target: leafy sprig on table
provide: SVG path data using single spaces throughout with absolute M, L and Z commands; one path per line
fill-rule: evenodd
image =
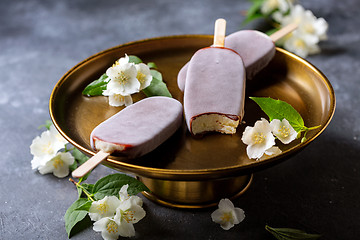
M 298 229 L 290 228 L 273 228 L 267 225 L 266 224 L 265 228 L 268 232 L 272 234 L 276 239 L 281 240 L 315 240 L 320 238 L 321 236 L 322 235 L 316 234 L 310 234 Z
M 80 178 L 78 183 L 71 179 L 69 180 L 75 184 L 78 191 L 78 199 L 70 206 L 66 212 L 64 217 L 65 223 L 65 228 L 69 238 L 76 232 L 81 228 L 83 228 L 84 223 L 89 226 L 91 222 L 88 216 L 88 213 L 91 206 L 92 202 L 97 201 L 102 199 L 106 196 L 118 196 L 120 190 L 123 186 L 127 184 L 129 185 L 128 190 L 128 195 L 135 195 L 143 191 L 150 191 L 143 183 L 134 178 L 124 174 L 116 173 L 117 174 L 112 174 L 100 179 L 94 184 L 82 183 L 84 180 L 84 178 Z

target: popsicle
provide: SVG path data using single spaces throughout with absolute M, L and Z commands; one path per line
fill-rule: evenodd
M 295 24 L 290 24 L 288 25 L 269 36 L 259 31 L 253 30 L 244 30 L 236 32 L 231 34 L 225 38 L 225 47 L 235 50 L 238 54 L 242 57 L 246 71 L 246 77 L 248 80 L 252 79 L 255 75 L 268 65 L 269 62 L 271 61 L 275 54 L 275 47 L 274 43 L 295 29 L 296 29 L 297 25 Z M 178 74 L 177 79 L 178 86 L 181 91 L 184 91 L 185 86 L 188 63 L 181 68 Z
M 213 46 L 201 49 L 196 52 L 190 60 L 188 68 L 184 93 L 184 110 L 186 123 L 191 134 L 196 135 L 214 131 L 229 134 L 235 133 L 237 127 L 243 116 L 245 89 L 245 69 L 241 57 L 234 50 L 224 47 L 225 30 L 226 22 L 224 19 L 218 19 L 215 24 L 214 42 Z
M 134 158 L 139 157 L 148 153 L 156 148 L 176 132 L 182 123 L 183 117 L 183 108 L 181 103 L 173 98 L 165 97 L 149 97 L 135 103 L 127 107 L 118 113 L 101 123 L 92 130 L 90 137 L 90 141 L 91 147 L 99 152 L 72 173 L 73 177 L 81 177 L 105 159 L 111 154 L 117 154 L 126 156 L 129 158 Z

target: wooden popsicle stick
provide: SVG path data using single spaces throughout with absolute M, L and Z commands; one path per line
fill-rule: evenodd
M 72 172 L 72 176 L 76 178 L 81 178 L 94 168 L 104 160 L 110 155 L 110 153 L 99 151 L 92 157 L 85 162 Z
M 271 33 L 270 37 L 273 42 L 279 41 L 278 40 L 295 30 L 298 26 L 298 24 L 294 23 L 290 23 L 292 24 L 289 24 L 272 34 Z
M 214 36 L 213 47 L 224 47 L 225 40 L 226 24 L 226 20 L 221 18 L 219 19 L 217 19 L 215 23 Z

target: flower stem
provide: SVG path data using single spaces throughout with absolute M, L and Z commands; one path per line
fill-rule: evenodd
M 69 181 L 76 185 L 76 187 L 81 188 L 82 190 L 88 198 L 90 200 L 93 202 L 95 201 L 92 197 L 92 196 L 82 185 L 75 181 L 71 178 L 69 178 Z
M 318 128 L 322 126 L 320 125 L 316 126 L 312 127 L 306 129 L 308 130 L 313 130 Z

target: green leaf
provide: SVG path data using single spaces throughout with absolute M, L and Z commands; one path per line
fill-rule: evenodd
M 284 118 L 289 121 L 289 122 L 294 129 L 294 130 L 298 132 L 303 130 L 302 129 L 306 126 L 304 126 L 304 122 L 300 114 L 289 104 L 283 101 L 270 98 L 260 97 L 250 97 L 250 100 L 251 99 L 257 103 L 260 107 L 267 115 L 269 117 L 269 121 L 271 121 L 275 119 L 283 120 Z
M 80 224 L 86 217 L 88 213 L 87 211 L 81 210 L 77 210 L 77 208 L 81 206 L 87 202 L 89 200 L 82 198 L 80 198 L 71 205 L 66 212 L 64 216 L 65 224 L 65 228 L 69 238 L 71 237 L 73 232 L 74 232 L 76 226 Z
M 76 161 L 75 160 L 73 164 L 69 166 L 69 170 L 72 172 L 73 171 L 77 168 L 78 165 Z
M 151 69 L 157 69 L 157 65 L 153 62 L 149 62 L 148 64 L 147 62 L 147 66 Z
M 128 56 L 129 58 L 129 62 L 132 63 L 137 64 L 142 63 L 142 60 L 138 57 L 134 55 L 130 55 Z
M 92 201 L 89 200 L 74 210 L 78 211 L 82 211 L 81 210 L 89 212 L 89 210 L 92 204 Z
M 259 13 L 255 14 L 252 15 L 247 17 L 244 21 L 242 25 L 246 25 L 246 24 L 250 23 L 250 22 L 260 18 L 264 18 L 264 15 Z
M 87 86 L 83 91 L 82 94 L 88 96 L 101 96 L 104 90 L 106 90 L 107 85 L 108 81 L 107 82 L 108 76 L 104 73 L 100 78 L 94 81 L 88 85 Z
M 84 183 L 80 185 L 89 193 L 92 194 L 93 192 L 94 184 L 90 184 Z M 77 187 L 79 199 L 80 197 L 81 199 L 83 191 L 81 187 Z M 85 193 L 84 196 L 86 196 Z
M 163 79 L 162 75 L 159 71 L 152 69 L 150 71 L 152 76 L 154 77 L 152 78 L 155 78 L 161 81 L 163 81 Z
M 93 190 L 94 196 L 96 200 L 98 200 L 102 199 L 106 196 L 118 196 L 120 190 L 123 185 L 129 184 L 128 193 L 130 195 L 135 195 L 142 191 L 149 191 L 149 189 L 141 182 L 134 178 L 127 175 L 123 174 L 116 173 L 116 174 L 109 175 L 105 177 L 98 180 L 95 184 Z
M 254 0 L 252 6 L 247 10 L 246 17 L 243 24 L 246 24 L 258 18 L 265 17 L 265 15 L 260 12 L 260 9 L 264 1 L 265 0 Z
M 156 96 L 161 96 L 172 97 L 172 96 L 164 82 L 156 78 L 153 78 L 150 85 L 146 88 L 142 90 L 147 97 Z
M 276 238 L 280 240 L 313 240 L 317 239 L 321 237 L 321 235 L 317 234 L 310 234 L 305 232 L 301 230 L 290 228 L 274 228 L 267 226 L 266 224 L 265 229 L 269 232 Z
M 71 165 L 69 167 L 70 171 L 74 171 L 78 166 L 79 165 L 81 165 L 89 159 L 89 157 L 82 153 L 82 152 L 75 148 L 72 152 L 71 152 L 76 161 Z M 82 181 L 85 181 L 90 174 L 92 172 L 88 172 L 83 178 L 82 176 Z
M 87 156 L 77 149 L 74 149 L 72 152 L 72 154 L 77 161 L 80 165 L 86 162 L 89 158 L 88 156 Z
M 163 81 L 162 75 L 159 71 L 151 69 L 151 74 L 153 78 L 150 85 L 146 88 L 142 90 L 147 97 L 156 96 L 161 96 L 172 97 L 172 96 L 168 89 L 166 85 Z

